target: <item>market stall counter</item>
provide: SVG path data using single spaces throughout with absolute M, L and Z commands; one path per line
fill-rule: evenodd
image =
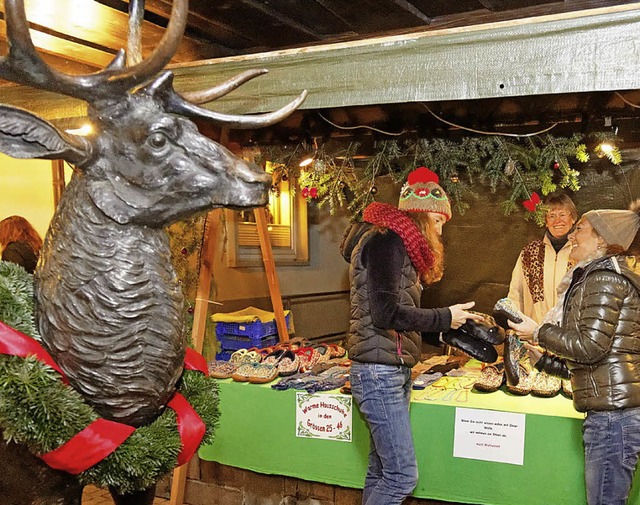
M 582 414 L 575 411 L 570 400 L 560 395 L 552 398 L 513 395 L 502 390 L 492 393 L 480 393 L 471 389 L 472 383 L 468 377 L 445 377 L 433 384 L 412 394 L 411 417 L 420 477 L 413 496 L 455 502 L 497 505 L 529 504 L 584 505 L 586 500 L 583 476 L 584 467 L 581 434 Z M 221 417 L 214 444 L 202 447 L 199 454 L 202 459 L 267 474 L 275 474 L 347 487 L 362 488 L 366 471 L 369 446 L 368 430 L 357 409 L 353 408 L 351 441 L 308 438 L 297 436 L 296 421 L 296 390 L 278 391 L 267 385 L 240 383 L 228 379 L 219 381 Z M 522 414 L 522 463 L 509 463 L 455 456 L 454 437 L 462 438 L 461 413 L 499 418 L 503 415 Z M 629 503 L 639 503 L 640 493 L 637 484 L 632 491 Z

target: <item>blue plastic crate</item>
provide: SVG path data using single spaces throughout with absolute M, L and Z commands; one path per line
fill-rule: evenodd
M 233 351 L 244 348 L 247 349 L 252 347 L 263 348 L 275 345 L 278 343 L 279 339 L 277 335 L 266 336 L 260 338 L 236 336 L 232 335 L 217 335 L 217 339 L 220 345 L 220 348 L 224 351 Z
M 221 350 L 221 352 L 217 353 L 216 354 L 216 360 L 225 361 L 229 361 L 231 356 L 231 354 L 235 351 L 227 350 Z
M 255 339 L 259 339 L 266 336 L 277 335 L 277 326 L 275 320 L 264 323 L 260 321 L 245 323 L 232 323 L 220 322 L 216 323 L 216 336 L 218 337 L 231 335 L 249 337 Z M 285 318 L 286 324 L 289 329 L 291 313 L 290 313 Z

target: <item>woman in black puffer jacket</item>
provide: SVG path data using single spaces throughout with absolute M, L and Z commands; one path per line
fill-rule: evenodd
M 640 224 L 640 201 L 636 201 L 629 210 L 596 210 L 585 213 L 569 238 L 573 248 L 570 258 L 577 263 L 559 285 L 559 304 L 549 312 L 540 326 L 528 318 L 521 324 L 510 324 L 522 339 L 530 342 L 527 346 L 532 361 L 539 370 L 571 378 L 576 410 L 587 413 L 583 428 L 587 500 L 589 505 L 624 505 L 629 493 L 640 451 L 640 265 L 637 261 L 636 237 Z M 552 355 L 542 351 L 536 344 L 549 351 Z

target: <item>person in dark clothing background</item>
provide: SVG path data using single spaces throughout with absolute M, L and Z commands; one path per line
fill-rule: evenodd
M 354 224 L 348 231 L 342 245 L 342 254 L 350 264 L 351 300 L 351 322 L 347 348 L 352 363 L 350 375 L 352 395 L 369 427 L 371 444 L 368 467 L 362 499 L 363 505 L 399 505 L 412 491 L 417 483 L 418 473 L 409 415 L 411 384 L 411 368 L 420 360 L 421 346 L 420 332 L 441 332 L 458 328 L 468 320 L 481 321 L 483 316 L 468 311 L 475 305 L 470 302 L 443 308 L 420 309 L 422 284 L 428 285 L 441 279 L 443 272 L 442 226 L 451 218 L 451 208 L 447 195 L 440 186 L 437 174 L 423 166 L 412 172 L 402 190 L 398 207 L 374 201 L 364 210 L 363 223 Z

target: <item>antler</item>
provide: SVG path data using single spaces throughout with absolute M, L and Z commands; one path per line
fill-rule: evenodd
M 149 90 L 157 96 L 161 94 L 166 109 L 172 112 L 195 118 L 206 119 L 228 128 L 245 129 L 269 126 L 283 119 L 297 109 L 306 98 L 308 93 L 305 89 L 298 97 L 280 109 L 270 113 L 251 115 L 236 115 L 220 113 L 198 106 L 223 96 L 251 79 L 268 72 L 266 69 L 252 69 L 244 72 L 210 89 L 194 92 L 186 92 L 179 95 L 173 88 L 173 74 L 169 73 L 161 79 L 154 82 Z
M 59 72 L 47 65 L 37 53 L 30 36 L 23 0 L 5 0 L 5 13 L 9 46 L 9 54 L 0 60 L 0 76 L 8 80 L 42 89 L 56 92 L 91 102 L 113 96 L 126 91 L 148 79 L 162 70 L 175 53 L 186 25 L 188 10 L 188 0 L 175 0 L 168 27 L 160 43 L 148 58 L 135 65 L 125 68 L 125 53 L 121 49 L 112 62 L 99 73 L 80 75 L 70 75 Z

